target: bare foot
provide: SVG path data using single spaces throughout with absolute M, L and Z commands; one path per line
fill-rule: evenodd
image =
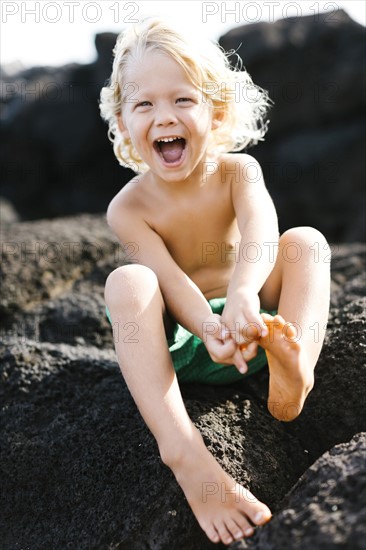
M 253 526 L 262 525 L 271 519 L 271 513 L 268 507 L 257 499 L 246 489 L 234 481 L 221 467 L 205 446 L 199 434 L 195 443 L 189 446 L 177 462 L 169 465 L 184 492 L 189 504 L 201 527 L 212 542 L 217 543 L 221 541 L 225 544 L 229 544 L 234 541 L 254 534 Z
M 274 317 L 263 312 L 261 315 L 268 329 L 268 335 L 259 339 L 259 344 L 266 350 L 270 374 L 268 408 L 272 415 L 280 421 L 291 421 L 300 414 L 305 400 L 314 383 L 313 373 L 309 366 L 303 347 L 297 336 L 297 330 L 291 323 L 287 323 L 279 314 Z

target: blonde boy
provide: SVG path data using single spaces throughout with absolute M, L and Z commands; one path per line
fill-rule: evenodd
M 208 42 L 194 43 L 162 20 L 149 18 L 118 37 L 111 80 L 101 93 L 101 114 L 108 122 L 115 153 L 122 165 L 134 167 L 140 174 L 119 192 L 109 205 L 106 219 L 122 244 L 136 243 L 135 261 L 113 271 L 106 282 L 105 297 L 109 316 L 114 324 L 134 323 L 138 328 L 137 343 L 116 342 L 116 351 L 122 374 L 146 423 L 156 439 L 163 462 L 171 468 L 201 526 L 211 541 L 229 544 L 236 539 L 253 534 L 255 526 L 263 524 L 271 518 L 270 510 L 224 471 L 205 446 L 201 436 L 187 415 L 177 380 L 224 384 L 244 378 L 268 363 L 270 375 L 268 409 L 278 420 L 289 421 L 298 415 L 313 384 L 313 373 L 322 345 L 329 307 L 329 263 L 313 254 L 315 242 L 325 256 L 328 250 L 324 237 L 314 229 L 304 226 L 289 230 L 279 237 L 276 212 L 265 186 L 259 164 L 250 155 L 229 153 L 261 140 L 268 128 L 264 118 L 270 101 L 265 91 L 254 85 L 246 71 L 233 70 L 219 47 Z M 202 501 L 202 487 L 207 481 L 225 489 L 225 499 L 220 498 L 220 492 Z M 314 322 L 319 329 L 315 339 Z

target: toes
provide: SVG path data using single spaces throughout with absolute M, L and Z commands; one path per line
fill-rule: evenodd
M 231 534 L 234 540 L 239 540 L 246 536 L 249 536 L 245 533 L 250 531 L 252 535 L 254 533 L 254 529 L 251 527 L 247 521 L 242 522 L 243 524 L 244 525 L 240 525 L 239 521 L 237 522 L 232 519 L 230 519 L 226 521 L 226 526 L 228 530 Z
M 254 533 L 254 529 L 252 525 L 251 525 L 246 517 L 240 513 L 236 511 L 234 517 L 233 515 L 233 520 L 236 524 L 241 532 L 243 533 L 242 538 L 243 536 L 247 537 L 252 536 Z M 234 536 L 236 534 L 231 530 Z
M 221 522 L 216 525 L 215 524 L 216 529 L 220 536 L 220 538 L 224 544 L 229 544 L 234 541 L 233 537 L 228 530 L 226 526 L 223 522 Z
M 293 323 L 288 322 L 284 324 L 283 330 L 284 336 L 286 340 L 291 340 L 296 341 L 298 338 L 298 331 Z
M 232 536 L 234 540 L 237 540 L 243 537 L 244 535 L 242 531 L 239 527 L 232 519 L 228 519 L 226 522 L 226 527 L 228 531 Z
M 266 323 L 271 323 L 273 320 L 273 316 L 267 313 L 261 313 L 261 316 L 265 324 Z
M 262 316 L 267 327 L 268 331 L 268 339 L 261 339 L 261 346 L 264 343 L 270 343 L 272 344 L 275 340 L 279 341 L 279 336 L 287 342 L 293 344 L 295 344 L 299 339 L 299 335 L 301 332 L 297 323 L 287 322 L 285 320 L 281 315 L 277 314 L 273 317 L 268 314 L 263 313 Z
M 209 526 L 211 527 L 206 528 L 205 532 L 207 536 L 213 543 L 217 543 L 220 542 L 220 537 L 217 531 L 213 525 Z
M 254 525 L 261 525 L 265 523 L 271 519 L 272 515 L 270 509 L 264 504 L 254 497 L 250 491 L 246 489 L 245 492 L 243 503 L 246 506 L 243 506 L 243 512 L 250 520 Z M 250 506 L 247 504 L 250 503 Z
M 281 330 L 285 324 L 285 320 L 280 315 L 276 314 L 274 317 L 269 314 L 265 313 L 262 313 L 261 316 L 266 327 L 268 332 L 266 336 L 271 340 L 272 340 L 274 333 L 275 330 L 277 329 Z M 263 337 L 262 335 L 262 339 L 263 341 Z
M 276 314 L 273 319 L 274 324 L 276 328 L 282 328 L 286 323 L 286 322 L 282 316 L 278 314 Z
M 254 525 L 262 525 L 269 521 L 271 519 L 272 515 L 268 507 L 264 506 L 266 505 L 261 504 L 256 510 L 252 510 L 250 516 L 250 518 Z
M 261 326 L 257 323 L 250 323 L 244 327 L 243 332 L 243 338 L 248 341 L 250 342 L 254 340 L 258 340 L 260 338 L 261 332 Z
M 272 330 L 281 330 L 284 337 L 288 340 L 296 340 L 298 337 L 298 330 L 295 324 L 290 322 L 286 322 L 284 318 L 281 315 L 277 314 L 273 317 L 268 314 L 264 313 L 261 315 L 264 321 L 267 326 L 271 327 Z

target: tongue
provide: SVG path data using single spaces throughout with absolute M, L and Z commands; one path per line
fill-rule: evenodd
M 180 139 L 179 140 L 175 140 L 171 142 L 160 142 L 159 147 L 163 157 L 166 162 L 174 162 L 180 159 L 184 148 L 184 140 Z

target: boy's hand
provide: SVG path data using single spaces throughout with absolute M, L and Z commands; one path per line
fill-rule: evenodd
M 225 328 L 222 323 L 220 315 L 216 314 L 211 314 L 205 321 L 203 325 L 203 341 L 212 360 L 217 363 L 228 365 L 235 365 L 238 370 L 243 374 L 248 370 L 247 364 L 243 357 L 243 355 L 237 344 L 235 343 L 234 339 L 225 337 Z
M 268 335 L 268 330 L 260 314 L 260 303 L 258 295 L 249 289 L 238 289 L 228 298 L 221 317 L 221 321 L 224 328 L 224 336 L 233 340 L 242 352 L 246 360 L 253 358 L 257 352 L 258 340 L 263 336 Z

